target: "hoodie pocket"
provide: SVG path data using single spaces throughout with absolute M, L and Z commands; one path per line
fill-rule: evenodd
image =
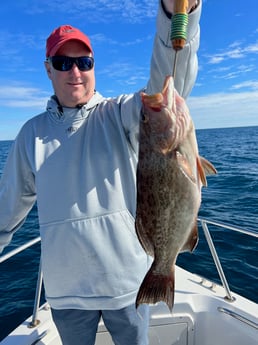
M 70 221 L 62 223 L 49 224 L 41 227 L 42 239 L 42 259 L 45 287 L 47 296 L 56 297 L 66 296 L 95 297 L 119 297 L 133 292 L 137 290 L 148 268 L 148 263 L 147 256 L 139 242 L 135 231 L 134 220 L 130 213 L 126 210 L 121 211 L 90 218 Z

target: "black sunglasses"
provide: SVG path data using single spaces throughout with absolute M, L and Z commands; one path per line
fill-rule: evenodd
M 50 61 L 55 69 L 59 71 L 67 71 L 71 70 L 74 63 L 76 64 L 80 71 L 88 71 L 92 69 L 94 65 L 94 58 L 89 56 L 76 57 L 60 56 L 53 56 L 47 58 L 47 61 Z

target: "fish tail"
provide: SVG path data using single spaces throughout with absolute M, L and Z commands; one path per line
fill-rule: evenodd
M 141 285 L 137 295 L 136 302 L 136 308 L 143 303 L 150 304 L 154 304 L 160 301 L 164 301 L 167 305 L 171 312 L 174 304 L 174 289 L 175 275 L 175 271 L 174 266 L 170 275 L 166 275 L 158 274 L 154 273 L 152 267 L 147 273 Z

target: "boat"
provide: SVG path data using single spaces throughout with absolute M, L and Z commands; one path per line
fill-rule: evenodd
M 211 235 L 210 226 L 222 228 L 249 236 L 257 240 L 258 232 L 247 230 L 235 226 L 201 218 L 197 219 L 203 231 L 216 268 L 220 278 L 219 284 L 177 266 L 176 267 L 175 304 L 171 313 L 166 305 L 162 302 L 150 306 L 149 345 L 156 345 L 231 345 L 258 345 L 258 305 L 253 301 L 236 293 L 231 291 L 225 275 Z M 42 287 L 42 274 L 40 264 L 35 296 L 34 309 L 31 316 L 10 333 L 7 337 L 0 342 L 1 345 L 61 345 L 61 341 L 51 317 L 50 308 L 46 301 L 40 306 L 40 299 Z M 113 345 L 112 340 L 102 320 L 100 321 L 95 345 Z M 0 257 L 0 264 L 22 251 L 32 246 L 40 241 L 40 237 L 38 237 Z

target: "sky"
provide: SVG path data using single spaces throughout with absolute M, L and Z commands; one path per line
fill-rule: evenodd
M 95 59 L 96 89 L 102 94 L 107 97 L 136 91 L 145 86 L 148 79 L 151 55 L 153 43 L 158 0 L 102 0 L 86 1 L 78 0 L 73 2 L 60 0 L 14 0 L 16 1 L 1 1 L 0 22 L 1 35 L 0 43 L 0 140 L 13 140 L 23 124 L 30 118 L 44 111 L 48 99 L 52 94 L 52 85 L 46 74 L 44 67 L 45 51 L 45 41 L 53 29 L 63 24 L 69 24 L 77 27 L 91 38 Z M 199 67 L 197 80 L 187 101 L 196 129 L 247 126 L 258 125 L 258 0 L 237 1 L 233 0 L 204 0 L 200 24 L 201 30 L 201 39 L 198 54 Z

